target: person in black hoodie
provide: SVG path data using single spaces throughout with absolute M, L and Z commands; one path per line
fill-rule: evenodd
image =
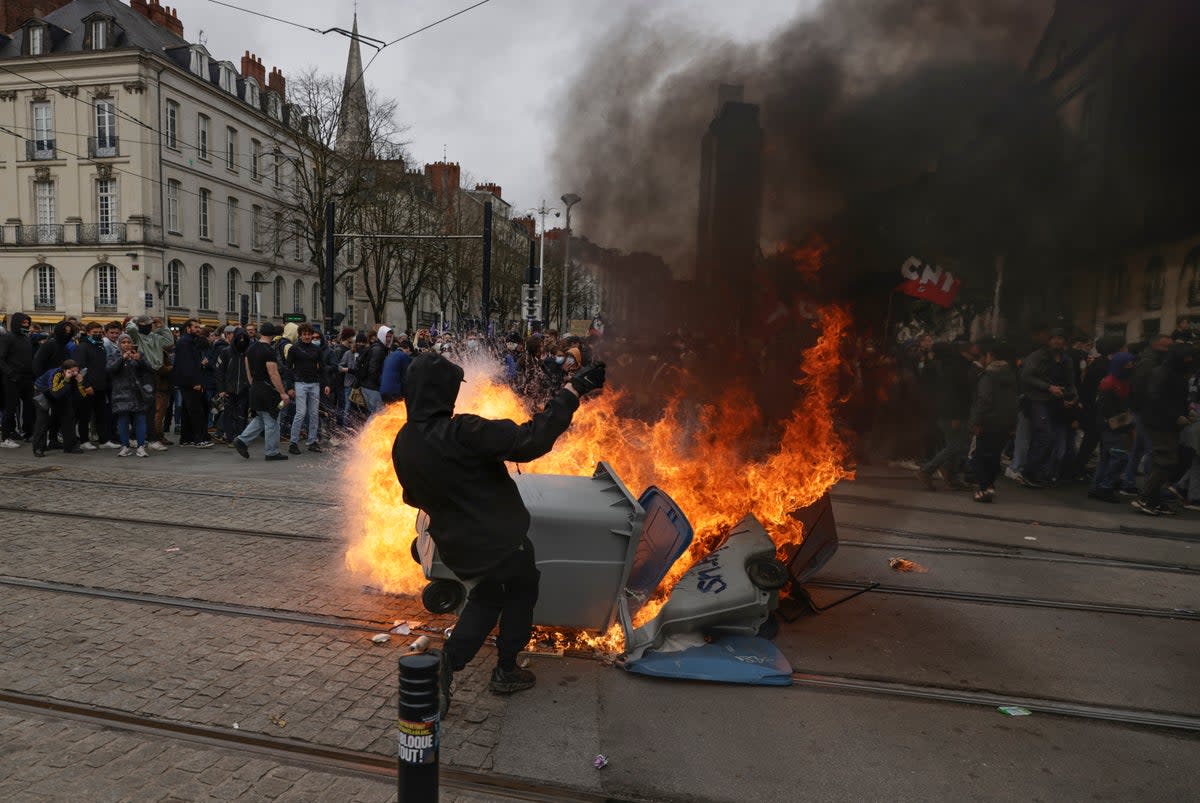
M 54 325 L 50 336 L 43 340 L 34 354 L 33 365 L 35 379 L 44 376 L 47 371 L 59 368 L 64 361 L 71 358 L 71 353 L 74 345 L 73 340 L 77 331 L 75 323 L 69 319 L 65 319 Z M 72 396 L 70 404 L 60 404 L 52 407 L 47 425 L 49 439 L 44 448 L 49 449 L 63 448 L 60 436 L 70 441 L 70 448 L 79 448 L 73 444 L 77 437 L 73 430 L 75 403 Z M 62 421 L 65 411 L 70 413 L 72 432 L 70 437 L 66 438 Z
M 225 443 L 232 444 L 233 439 L 246 427 L 250 380 L 247 373 L 245 356 L 251 340 L 247 330 L 237 327 L 232 334 L 229 346 L 218 354 L 215 366 L 216 392 L 222 400 L 222 413 L 218 420 L 218 428 Z
M 968 419 L 969 429 L 975 436 L 975 449 L 973 457 L 973 466 L 978 489 L 974 495 L 975 502 L 992 503 L 995 493 L 995 480 L 1000 471 L 1002 450 L 1015 428 L 1018 408 L 1017 375 L 1011 363 L 1013 350 L 1004 343 L 990 340 L 979 344 L 983 353 L 980 359 L 983 370 L 978 379 L 975 396 Z
M 31 319 L 25 313 L 17 312 L 9 316 L 9 328 L 0 338 L 0 373 L 2 377 L 4 402 L 2 423 L 0 427 L 0 448 L 15 448 L 21 446 L 16 436 L 19 428 L 27 438 L 31 436 L 35 418 L 33 395 L 33 364 L 34 348 L 29 336 Z M 19 413 L 21 417 L 22 427 L 17 426 Z
M 307 428 L 307 449 L 311 452 L 321 452 L 318 442 L 319 419 L 319 406 L 324 376 L 324 367 L 322 349 L 313 343 L 315 330 L 309 323 L 303 323 L 298 326 L 298 341 L 288 349 L 285 361 L 288 370 L 284 375 L 285 387 L 294 393 L 296 409 L 291 423 L 289 452 L 294 455 L 302 454 L 299 444 L 302 429 Z M 323 390 L 327 396 L 330 388 L 326 384 Z
M 531 520 L 505 462 L 525 462 L 544 456 L 567 428 L 583 394 L 603 387 L 606 372 L 601 362 L 581 370 L 527 423 L 519 425 L 509 420 L 490 420 L 474 415 L 453 413 L 464 373 L 461 367 L 442 356 L 428 351 L 413 358 L 406 379 L 407 421 L 395 438 L 391 458 L 407 504 L 429 515 L 428 530 L 444 563 L 461 579 L 476 581 L 451 637 L 447 640 L 442 665 L 442 710 L 449 705 L 450 678 L 474 657 L 499 618 L 498 663 L 489 682 L 491 691 L 507 694 L 534 686 L 534 673 L 516 667 L 517 655 L 529 640 L 540 575 L 536 567 L 533 545 L 527 535 Z
M 1087 466 L 1101 439 L 1103 430 L 1100 425 L 1097 413 L 1097 398 L 1100 383 L 1108 376 L 1111 356 L 1122 350 L 1124 340 L 1123 336 L 1109 335 L 1099 338 L 1096 342 L 1097 356 L 1088 363 L 1082 373 L 1079 388 L 1080 416 L 1080 426 L 1084 435 L 1076 456 L 1073 475 L 1077 482 L 1087 478 Z
M 1171 345 L 1162 364 L 1155 369 L 1148 382 L 1146 395 L 1141 409 L 1143 422 L 1151 445 L 1152 469 L 1146 480 L 1139 496 L 1131 504 L 1137 511 L 1150 515 L 1168 514 L 1175 512 L 1161 502 L 1163 487 L 1178 462 L 1179 432 L 1189 424 L 1188 387 L 1195 352 L 1189 343 Z
M 109 441 L 108 436 L 112 426 L 109 406 L 106 402 L 109 386 L 109 376 L 107 370 L 107 352 L 104 346 L 103 327 L 98 321 L 85 325 L 85 335 L 78 343 L 73 353 L 73 359 L 79 367 L 81 394 L 76 401 L 75 415 L 79 447 L 85 450 L 94 450 L 98 447 L 90 441 L 90 427 L 93 420 L 102 445 L 106 448 L 118 448 L 117 444 Z
M 931 368 L 933 395 L 937 425 L 942 437 L 942 448 L 917 471 L 918 479 L 930 490 L 935 490 L 933 474 L 940 468 L 944 477 L 953 489 L 959 487 L 958 475 L 969 445 L 970 433 L 966 425 L 971 405 L 971 394 L 974 380 L 971 361 L 966 352 L 967 344 L 936 343 L 934 347 L 935 359 Z
M 1123 472 L 1120 493 L 1126 496 L 1137 496 L 1136 477 L 1144 458 L 1152 451 L 1144 418 L 1144 408 L 1147 402 L 1148 389 L 1151 378 L 1156 370 L 1163 362 L 1172 343 L 1171 338 L 1165 334 L 1160 334 L 1151 338 L 1144 348 L 1137 352 L 1132 375 L 1129 403 L 1134 420 L 1134 437 L 1129 459 Z
M 195 319 L 189 319 L 184 324 L 183 333 L 176 342 L 171 376 L 180 393 L 183 409 L 181 419 L 181 430 L 180 445 L 198 448 L 210 448 L 212 444 L 208 437 L 208 405 L 205 393 L 203 366 L 203 359 L 209 345 L 202 335 L 203 326 Z

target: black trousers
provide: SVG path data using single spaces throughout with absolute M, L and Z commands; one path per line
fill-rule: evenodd
M 32 434 L 35 418 L 32 377 L 14 380 L 4 379 L 4 401 L 1 439 L 13 438 L 18 428 L 28 437 Z M 17 427 L 19 419 L 22 425 Z
M 181 427 L 180 443 L 198 443 L 208 440 L 208 406 L 206 397 L 203 390 L 198 391 L 191 388 L 181 387 L 180 391 L 182 404 Z
M 986 490 L 995 486 L 995 481 L 1000 471 L 1002 451 L 1008 439 L 1008 432 L 993 432 L 985 431 L 976 436 L 972 467 L 980 490 Z
M 31 443 L 35 451 L 44 451 L 47 446 L 47 432 L 51 433 L 49 440 L 53 441 L 53 433 L 58 432 L 61 436 L 63 450 L 69 451 L 77 446 L 75 426 L 75 408 L 70 398 L 61 400 L 51 400 L 49 411 L 37 406 L 36 416 Z
M 461 671 L 478 652 L 488 635 L 499 620 L 499 633 L 497 641 L 499 667 L 509 671 L 515 668 L 517 655 L 527 645 L 532 632 L 534 608 L 537 602 L 540 573 L 536 567 L 533 546 L 526 536 L 521 547 L 480 579 L 471 591 L 461 616 L 445 646 L 445 651 L 455 671 Z
M 111 413 L 106 400 L 107 390 L 95 391 L 91 396 L 79 397 L 76 403 L 76 422 L 78 438 L 81 443 L 90 441 L 90 425 L 94 419 L 96 425 L 97 437 L 102 442 L 109 441 L 112 428 Z

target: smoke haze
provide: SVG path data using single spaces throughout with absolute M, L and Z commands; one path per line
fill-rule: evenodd
M 766 139 L 763 243 L 798 237 L 814 222 L 827 219 L 854 197 L 909 182 L 944 159 L 947 135 L 969 138 L 998 102 L 1025 88 L 1024 68 L 1053 9 L 1053 0 L 829 0 L 754 46 L 723 42 L 719 31 L 680 30 L 678 20 L 633 18 L 609 32 L 588 54 L 563 104 L 556 158 L 562 186 L 577 190 L 586 200 L 586 234 L 596 241 L 623 249 L 652 251 L 666 257 L 677 277 L 691 276 L 694 257 L 701 138 L 715 112 L 719 83 L 744 84 L 746 102 L 759 104 Z M 1034 156 L 1027 176 L 1004 177 L 1012 203 L 1021 201 L 1045 164 Z M 996 173 L 1012 168 L 1002 159 Z

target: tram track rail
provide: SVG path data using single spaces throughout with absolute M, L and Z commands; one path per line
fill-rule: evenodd
M 1039 712 L 1086 719 L 1103 720 L 1135 725 L 1200 732 L 1200 717 L 1189 713 L 1107 706 L 1087 701 L 1044 698 L 1018 693 L 916 684 L 897 678 L 884 678 L 798 671 L 793 674 L 794 686 L 809 688 L 820 688 L 842 692 L 906 697 L 931 701 L 983 706 L 1017 705 Z M 386 632 L 392 625 L 388 622 L 278 609 L 68 584 L 29 578 L 0 576 L 0 586 L 68 594 L 163 607 L 174 607 L 220 615 L 245 617 L 369 633 Z M 413 627 L 411 636 L 428 635 L 436 641 L 443 639 L 444 631 L 434 626 Z M 599 662 L 604 657 L 595 653 L 572 649 L 564 653 L 570 657 Z M 807 585 L 828 588 L 861 588 L 856 584 L 815 581 Z M 1105 606 L 1087 606 L 1079 610 L 1094 611 Z M 1189 617 L 1176 615 L 1168 618 L 1200 618 L 1194 611 Z M 0 705 L 5 700 L 0 692 Z M 907 592 L 922 590 L 902 589 Z
M 114 482 L 104 479 L 103 484 L 104 490 L 129 491 L 145 494 L 179 495 L 206 498 L 220 498 L 235 501 L 257 501 L 272 502 L 289 505 L 300 504 L 332 508 L 344 507 L 341 502 L 302 496 L 277 496 L 250 492 L 204 489 L 142 486 L 137 484 Z M 96 487 L 97 480 L 51 476 L 40 472 L 31 476 L 24 474 L 0 473 L 0 481 L 21 481 L 38 484 L 45 483 L 69 484 L 79 486 Z
M 124 710 L 11 691 L 0 691 L 0 708 L 32 716 L 51 717 L 158 738 L 166 738 L 207 747 L 253 753 L 281 762 L 378 778 L 396 778 L 398 761 L 391 756 L 258 733 L 146 716 Z M 443 766 L 439 770 L 439 786 L 448 791 L 514 800 L 593 803 L 633 803 L 646 798 L 613 796 L 577 787 Z
M 1043 528 L 1051 528 L 1110 534 L 1114 532 L 1113 528 L 1087 524 L 1026 519 L 981 512 L 948 510 L 944 508 L 900 503 L 893 500 L 852 494 L 838 494 L 831 497 L 835 505 L 867 506 L 892 510 L 901 510 L 1007 523 L 1019 525 L 1036 525 Z M 1115 529 L 1118 533 L 1137 536 L 1194 543 L 1200 543 L 1200 536 L 1166 530 L 1121 524 Z

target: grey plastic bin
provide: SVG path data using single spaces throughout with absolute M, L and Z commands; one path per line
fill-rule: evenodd
M 592 477 L 526 474 L 514 478 L 524 502 L 531 515 L 530 539 L 534 546 L 537 565 L 541 573 L 539 602 L 534 613 L 535 624 L 604 632 L 618 619 L 618 607 L 624 596 L 623 590 L 640 541 L 645 511 L 606 462 L 599 463 Z M 426 578 L 462 583 L 442 562 L 426 529 L 428 519 L 423 513 L 417 520 L 418 538 L 416 549 Z

